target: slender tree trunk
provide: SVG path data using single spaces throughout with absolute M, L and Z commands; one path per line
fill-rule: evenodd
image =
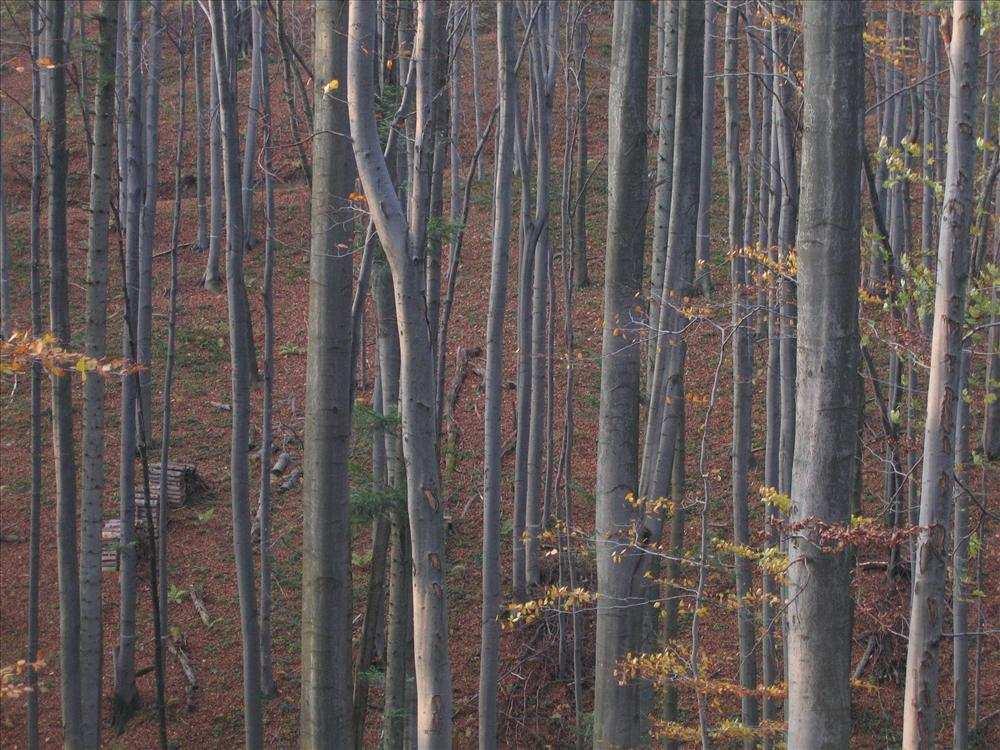
M 7 339 L 12 332 L 12 311 L 10 277 L 10 271 L 12 260 L 8 240 L 5 186 L 3 172 L 3 157 L 0 153 L 0 338 Z M 0 138 L 2 140 L 4 112 L 4 107 L 0 105 Z
M 277 36 L 281 53 L 283 80 L 283 89 L 286 106 L 288 110 L 292 135 L 299 157 L 303 178 L 311 182 L 311 170 L 308 162 L 301 132 L 302 128 L 299 118 L 299 113 L 295 101 L 295 90 L 293 86 L 290 53 L 285 39 L 283 27 L 283 0 L 276 0 L 274 7 L 274 13 Z M 308 109 L 308 100 L 303 104 Z
M 969 508 L 971 473 L 970 427 L 969 400 L 960 394 L 957 404 L 956 426 L 955 485 L 953 492 L 954 514 L 953 539 L 952 603 L 953 661 L 952 675 L 954 700 L 953 743 L 954 750 L 966 750 L 969 746 L 969 638 L 968 633 L 969 585 L 969 545 L 970 541 Z M 966 349 L 961 355 L 958 393 L 962 394 L 966 386 L 971 356 L 970 350 Z
M 262 288 L 264 319 L 264 349 L 263 390 L 260 467 L 261 471 L 259 507 L 260 575 L 259 608 L 261 667 L 261 690 L 264 697 L 270 698 L 278 694 L 273 672 L 271 613 L 272 615 L 272 576 L 273 554 L 271 546 L 271 479 L 268 467 L 273 435 L 272 419 L 274 384 L 274 313 L 273 280 L 275 260 L 275 244 L 274 169 L 271 146 L 272 132 L 267 49 L 262 33 L 262 49 L 259 57 L 262 102 L 261 121 L 263 131 L 262 170 L 264 174 L 265 212 L 264 274 Z M 262 0 L 256 0 L 253 12 L 262 17 L 264 9 Z
M 346 68 L 348 7 L 344 2 L 316 4 L 315 41 L 315 110 L 313 147 L 312 228 L 310 301 L 305 453 L 302 652 L 303 656 L 300 731 L 302 747 L 323 746 L 338 736 L 346 747 L 353 741 L 351 675 L 351 582 L 348 459 L 350 444 L 350 396 L 352 331 L 348 321 L 351 313 L 352 259 L 349 253 L 331 253 L 329 249 L 351 243 L 352 212 L 347 197 L 353 188 L 354 170 L 348 143 L 339 133 L 347 133 L 347 112 L 342 93 L 324 92 L 327 82 L 344 74 Z
M 136 378 L 126 373 L 121 382 L 119 493 L 121 530 L 120 549 L 119 635 L 115 659 L 115 688 L 113 711 L 116 726 L 120 732 L 139 704 L 135 683 L 136 591 L 135 480 L 136 432 Z M 130 0 L 126 10 L 128 43 L 127 149 L 127 207 L 125 211 L 125 273 L 123 281 L 128 297 L 123 313 L 122 340 L 122 355 L 127 361 L 133 357 L 131 339 L 136 329 L 136 313 L 139 288 L 139 272 L 140 216 L 143 192 L 142 89 L 141 54 L 142 42 L 142 23 L 141 6 L 138 0 Z
M 81 645 L 80 657 L 83 724 L 83 742 L 86 747 L 100 747 L 102 667 L 101 536 L 103 523 L 104 465 L 104 378 L 95 374 L 86 378 L 84 386 L 83 437 L 83 485 L 81 515 L 82 526 L 81 541 L 80 637 Z M 110 0 L 103 0 L 97 20 L 99 25 L 98 56 L 98 78 L 95 88 L 94 148 L 91 175 L 91 191 L 87 275 L 87 316 L 86 355 L 101 360 L 106 354 L 109 206 L 111 191 L 111 175 L 117 29 L 117 6 Z
M 79 573 L 77 549 L 77 499 L 72 406 L 72 384 L 69 374 L 51 376 L 52 398 L 53 448 L 56 464 L 58 574 L 62 728 L 65 748 L 83 747 L 81 706 Z M 70 346 L 68 259 L 66 228 L 66 181 L 68 166 L 66 139 L 66 111 L 65 46 L 63 36 L 65 6 L 60 2 L 49 2 L 48 9 L 51 29 L 51 56 L 54 67 L 49 81 L 52 110 L 48 142 L 49 176 L 48 237 L 50 261 L 50 327 L 62 347 Z
M 724 90 L 726 121 L 726 159 L 729 182 L 729 242 L 732 255 L 731 267 L 733 343 L 733 426 L 732 479 L 734 543 L 743 546 L 750 544 L 748 493 L 749 463 L 751 446 L 752 363 L 750 312 L 745 290 L 747 283 L 746 258 L 738 252 L 745 244 L 745 224 L 753 223 L 744 215 L 742 166 L 740 160 L 740 113 L 736 74 L 738 54 L 739 8 L 735 0 L 729 0 L 726 16 L 724 47 Z M 757 702 L 753 692 L 757 683 L 754 624 L 752 612 L 744 602 L 752 584 L 750 559 L 738 554 L 735 559 L 737 600 L 740 604 L 737 613 L 739 637 L 739 669 L 740 685 L 749 692 L 741 698 L 741 713 L 743 724 L 752 727 L 758 724 Z M 752 114 L 755 80 L 752 75 L 749 79 L 748 108 Z M 755 147 L 756 132 L 751 137 L 750 154 Z M 744 742 L 751 750 L 754 742 Z M 748 170 L 748 183 L 754 179 Z
M 587 109 L 588 99 L 586 55 L 589 39 L 589 33 L 585 15 L 586 5 L 578 0 L 570 7 L 573 18 L 572 33 L 572 57 L 575 68 L 574 72 L 576 85 L 576 127 L 574 159 L 576 180 L 575 203 L 572 220 L 573 224 L 573 280 L 578 290 L 590 285 L 588 268 L 586 218 L 588 176 L 588 140 Z M 670 2 L 667 7 L 676 8 L 676 3 Z M 668 82 L 664 85 L 673 85 L 672 79 Z
M 401 353 L 400 401 L 404 451 L 407 468 L 407 502 L 412 543 L 414 624 L 418 744 L 424 748 L 450 747 L 452 732 L 452 685 L 448 654 L 447 609 L 444 586 L 445 538 L 435 434 L 434 373 L 430 336 L 426 323 L 425 282 L 422 259 L 427 230 L 432 140 L 433 58 L 431 53 L 437 41 L 435 9 L 431 4 L 420 4 L 413 48 L 416 68 L 416 114 L 413 179 L 408 196 L 408 217 L 390 180 L 381 148 L 373 109 L 371 55 L 375 6 L 360 0 L 351 0 L 347 64 L 350 128 L 359 174 L 393 277 Z
M 619 661 L 628 651 L 637 650 L 643 611 L 637 606 L 643 587 L 642 580 L 633 580 L 633 559 L 639 554 L 630 544 L 634 525 L 641 520 L 627 497 L 634 493 L 638 482 L 638 418 L 640 353 L 634 342 L 640 331 L 629 322 L 642 279 L 643 238 L 647 198 L 646 171 L 646 101 L 650 8 L 646 2 L 622 2 L 614 6 L 609 102 L 608 219 L 597 468 L 598 607 L 595 688 L 595 747 L 641 747 L 638 687 L 634 684 L 620 685 L 614 673 Z
M 251 81 L 247 107 L 247 114 L 243 158 L 242 185 L 242 206 L 244 221 L 244 239 L 245 253 L 254 245 L 253 210 L 253 195 L 255 180 L 255 173 L 258 157 L 258 125 L 261 108 L 261 59 L 264 47 L 263 31 L 261 15 L 255 2 L 252 6 L 247 8 L 250 16 L 251 44 Z
M 848 550 L 834 551 L 823 547 L 817 522 L 846 527 L 850 522 L 857 437 L 859 344 L 857 291 L 860 279 L 860 189 L 861 159 L 859 142 L 864 93 L 858 71 L 863 65 L 863 13 L 860 3 L 804 5 L 805 102 L 802 171 L 801 222 L 797 238 L 799 283 L 803 300 L 797 338 L 799 373 L 795 455 L 791 487 L 793 528 L 802 528 L 789 540 L 788 595 L 788 742 L 790 747 L 848 747 L 851 738 L 850 697 L 852 607 L 851 580 L 852 558 Z
M 213 292 L 220 292 L 222 283 L 221 268 L 221 241 L 223 230 L 223 178 L 221 120 L 219 109 L 219 93 L 218 70 L 213 58 L 210 67 L 209 146 L 209 168 L 210 216 L 207 259 L 204 280 L 205 288 Z
M 490 296 L 487 326 L 484 425 L 483 591 L 479 694 L 479 748 L 493 750 L 498 747 L 497 728 L 497 702 L 500 635 L 498 619 L 501 601 L 500 547 L 501 525 L 501 416 L 503 396 L 503 321 L 505 316 L 512 209 L 509 197 L 512 190 L 515 100 L 517 96 L 517 83 L 515 66 L 514 8 L 502 0 L 497 0 L 497 47 L 500 118 L 494 182 L 494 217 Z
M 26 649 L 28 694 L 27 699 L 26 724 L 27 748 L 37 750 L 39 746 L 39 707 L 36 671 L 32 665 L 38 659 L 38 619 L 41 559 L 40 545 L 41 523 L 43 426 L 42 415 L 42 368 L 40 362 L 33 362 L 31 372 L 31 494 L 28 564 L 27 640 Z M 35 61 L 32 66 L 32 83 L 31 122 L 32 134 L 31 159 L 32 167 L 29 228 L 31 323 L 32 335 L 36 338 L 43 334 L 41 278 L 41 253 L 40 220 L 42 169 L 41 115 L 41 79 L 39 66 Z M 32 60 L 38 61 L 40 46 L 40 2 L 31 4 L 30 39 Z
M 651 324 L 646 381 L 647 391 L 652 387 L 659 337 L 658 326 L 661 314 L 661 295 L 663 291 L 663 276 L 668 247 L 673 186 L 674 146 L 676 128 L 677 60 L 679 4 L 676 0 L 667 0 L 658 4 L 660 25 L 664 33 L 664 48 L 658 75 L 662 80 L 658 103 L 658 142 L 654 204 L 649 319 Z
M 976 0 L 955 0 L 952 7 L 952 34 L 948 51 L 951 70 L 947 170 L 938 248 L 938 263 L 921 484 L 921 499 L 911 608 L 904 703 L 903 746 L 928 749 L 936 744 L 939 655 L 945 606 L 946 539 L 951 495 L 959 367 L 969 262 L 977 96 L 975 92 L 978 69 L 981 4 Z
M 209 243 L 208 194 L 211 188 L 207 183 L 206 149 L 208 138 L 208 132 L 213 114 L 205 101 L 204 81 L 203 14 L 196 0 L 192 0 L 193 27 L 192 32 L 194 90 L 195 100 L 195 116 L 194 121 L 196 145 L 196 164 L 195 169 L 197 213 L 197 234 L 194 248 L 199 251 L 207 251 Z
M 706 3 L 703 72 L 705 77 L 701 129 L 701 150 L 696 255 L 698 266 L 696 274 L 696 284 L 705 296 L 710 295 L 712 287 L 710 266 L 711 262 L 710 213 L 713 200 L 712 183 L 715 137 L 716 47 L 716 31 L 715 27 L 716 3 L 712 1 Z
M 158 196 L 158 170 L 159 112 L 160 104 L 159 87 L 162 64 L 161 56 L 162 38 L 165 32 L 162 21 L 163 0 L 153 0 L 148 53 L 149 64 L 144 92 L 146 98 L 143 115 L 144 139 L 144 172 L 145 188 L 143 198 L 139 247 L 139 277 L 137 323 L 138 364 L 142 367 L 140 371 L 140 387 L 141 407 L 147 423 L 148 434 L 152 434 L 152 375 L 151 356 L 153 313 L 153 256 L 156 233 L 155 219 Z
M 213 2 L 211 7 L 213 54 L 217 76 L 222 143 L 227 225 L 227 301 L 230 332 L 232 421 L 231 434 L 230 485 L 234 546 L 241 624 L 244 701 L 244 730 L 246 746 L 254 750 L 263 745 L 260 685 L 259 629 L 255 605 L 253 563 L 250 535 L 248 464 L 250 368 L 248 346 L 248 308 L 243 274 L 244 232 L 240 191 L 241 186 L 235 93 L 236 37 L 234 10 L 231 4 Z

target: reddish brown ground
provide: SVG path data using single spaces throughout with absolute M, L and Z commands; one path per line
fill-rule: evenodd
M 178 747 L 235 747 L 242 739 L 241 659 L 228 493 L 228 416 L 208 403 L 229 401 L 226 299 L 201 288 L 204 255 L 182 249 L 171 458 L 195 464 L 210 489 L 197 503 L 174 514 L 170 528 L 170 574 L 174 587 L 201 591 L 214 622 L 206 629 L 186 596 L 169 604 L 171 624 L 186 640 L 200 686 L 194 711 L 185 709 L 184 679 L 176 662 L 168 657 L 169 733 Z M 481 550 L 482 393 L 476 377 L 467 380 L 455 414 L 461 434 L 453 472 L 444 478 L 455 528 L 449 542 L 448 586 L 457 747 L 474 747 L 476 734 Z M 575 295 L 576 368 L 573 509 L 575 524 L 586 537 L 593 533 L 605 199 L 602 189 L 610 12 L 604 5 L 594 10 L 591 56 L 591 160 L 601 170 L 593 183 L 588 223 L 592 286 Z M 277 341 L 275 418 L 277 437 L 302 435 L 306 330 L 309 203 L 293 147 L 277 148 L 278 257 L 275 284 Z M 556 617 L 505 633 L 502 641 L 500 699 L 502 744 L 513 747 L 568 746 L 573 738 L 572 682 L 559 674 Z M 28 382 L 4 380 L 0 436 L 3 546 L 0 550 L 0 662 L 7 664 L 24 655 L 28 508 L 30 494 Z M 704 443 L 712 535 L 729 536 L 730 361 L 719 359 L 720 331 L 706 321 L 689 335 L 688 500 L 700 502 L 699 453 Z M 297 735 L 300 489 L 275 496 L 274 664 L 280 695 L 266 704 L 265 727 L 268 747 L 294 747 Z M 20 32 L 4 17 L 3 88 L 5 103 L 4 160 L 18 328 L 27 327 L 27 238 L 31 132 L 21 107 L 30 103 L 30 68 Z M 492 203 L 488 178 L 475 186 L 449 342 L 450 365 L 457 346 L 482 345 L 485 333 Z M 60 745 L 55 508 L 49 427 L 46 423 L 42 533 L 41 652 L 47 663 L 41 678 L 42 734 L 46 748 Z M 883 574 L 858 573 L 855 661 L 872 631 L 885 632 L 889 655 L 878 667 L 890 673 L 905 661 L 905 584 L 888 591 Z M 89 188 L 79 109 L 71 95 L 70 245 L 74 344 L 81 348 Z M 984 577 L 981 716 L 991 716 L 981 747 L 1000 745 L 996 620 L 999 596 L 992 583 L 1000 550 L 994 525 L 983 532 Z M 899 745 L 902 685 L 888 674 L 878 679 L 878 690 L 855 693 L 855 746 L 872 748 Z M 157 252 L 167 247 L 172 199 L 172 167 L 176 136 L 177 54 L 168 42 L 162 88 Z M 730 610 L 712 604 L 702 629 L 710 676 L 731 679 L 736 673 L 735 615 Z M 714 272 L 719 288 L 711 318 L 716 324 L 728 320 L 725 251 L 724 164 L 717 158 L 712 237 L 718 260 Z M 111 748 L 155 746 L 152 674 L 138 680 L 145 706 L 120 736 L 114 736 L 105 710 L 104 743 Z M 108 382 L 106 515 L 116 514 L 118 385 Z M 866 425 L 866 514 L 875 515 L 879 502 L 880 429 L 872 405 Z M 117 577 L 105 573 L 105 704 L 111 693 L 111 652 L 117 635 Z M 156 389 L 162 385 L 168 260 L 156 260 Z M 5 702 L 0 721 L 0 747 L 24 747 L 24 704 Z M 363 613 L 369 548 L 367 524 L 360 524 L 355 533 L 355 614 Z M 494 100 L 492 11 L 481 13 L 484 97 L 487 113 Z M 153 663 L 146 567 L 141 568 L 138 667 Z M 112 262 L 108 350 L 118 352 L 121 302 L 119 266 Z M 276 145 L 292 141 L 276 63 L 272 69 Z M 249 255 L 247 272 L 259 345 L 261 338 L 261 252 Z M 516 286 L 512 260 L 511 293 L 507 309 L 505 370 L 514 378 Z M 193 177 L 184 192 L 181 243 L 195 238 L 196 220 Z M 471 74 L 465 65 L 462 153 L 472 153 Z M 947 638 L 942 654 L 942 722 L 950 733 L 950 649 Z M 369 399 L 374 355 L 372 316 L 368 316 L 362 399 Z M 593 616 L 584 614 L 584 681 L 592 681 Z M 997 469 L 992 467 L 975 472 L 990 507 L 996 508 Z M 562 160 L 564 103 L 561 83 L 557 92 L 553 153 Z M 562 441 L 563 368 L 557 364 L 554 450 Z M 504 487 L 504 564 L 509 565 L 510 458 Z M 732 587 L 722 567 L 710 577 L 706 598 L 716 599 Z M 594 589 L 593 553 L 582 547 L 580 585 Z M 712 720 L 738 717 L 738 704 L 728 699 L 712 704 Z M 762 397 L 755 400 L 755 456 L 762 458 Z M 301 41 L 309 39 L 310 18 L 299 5 L 293 27 Z M 184 175 L 194 175 L 191 124 L 185 130 Z M 367 739 L 374 745 L 381 694 L 374 690 Z M 763 347 L 758 345 L 754 393 L 763 394 Z M 504 411 L 504 436 L 513 430 L 513 394 L 509 392 Z M 716 398 L 703 435 L 703 426 L 717 366 Z M 885 559 L 885 549 L 862 549 L 861 560 Z M 686 721 L 695 720 L 692 695 L 682 695 Z M 79 431 L 81 388 L 74 388 L 76 427 Z M 691 523 L 687 545 L 693 551 L 699 530 Z M 563 315 L 563 294 L 557 286 L 556 315 Z M 723 142 L 720 96 L 716 142 Z M 555 558 L 546 558 L 548 577 L 555 577 Z M 759 506 L 754 505 L 753 528 L 761 528 Z M 557 360 L 565 352 L 557 324 Z M 242 70 L 241 97 L 249 89 Z M 761 480 L 758 460 L 753 479 Z

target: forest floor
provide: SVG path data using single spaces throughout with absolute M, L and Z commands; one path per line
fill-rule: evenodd
M 207 292 L 201 284 L 206 255 L 181 248 L 171 460 L 194 464 L 208 488 L 193 504 L 172 513 L 169 529 L 170 621 L 173 634 L 184 639 L 197 676 L 198 690 L 192 705 L 185 699 L 185 679 L 176 660 L 167 656 L 168 731 L 175 747 L 236 747 L 242 742 L 241 655 L 228 476 L 229 413 L 214 405 L 230 401 L 226 295 Z M 722 342 L 729 316 L 724 161 L 716 158 L 711 236 L 716 289 L 705 319 L 688 334 L 687 502 L 697 504 L 708 491 L 710 535 L 730 539 L 731 359 Z M 447 585 L 457 747 L 476 746 L 481 567 L 482 387 L 477 375 L 467 378 L 454 412 L 460 436 L 443 479 L 451 521 Z M 605 7 L 598 7 L 591 50 L 590 155 L 596 174 L 587 211 L 591 285 L 574 298 L 572 513 L 582 539 L 593 538 L 597 417 L 599 396 L 606 197 L 603 190 L 610 21 Z M 309 191 L 300 176 L 275 63 L 272 90 L 276 149 L 278 246 L 275 279 L 275 440 L 301 459 L 308 296 Z M 574 741 L 572 676 L 559 671 L 558 617 L 552 615 L 537 623 L 503 631 L 500 676 L 501 744 L 508 747 L 567 747 Z M 7 664 L 23 656 L 26 630 L 27 544 L 30 491 L 29 384 L 4 380 L 0 417 L 0 529 L 4 533 L 0 556 L 0 662 Z M 854 698 L 855 747 L 898 747 L 905 662 L 906 581 L 891 581 L 875 570 L 858 572 L 854 663 L 860 658 L 873 634 L 883 646 Z M 265 727 L 267 747 L 297 746 L 299 671 L 301 485 L 273 496 L 274 582 L 274 664 L 279 696 L 266 703 Z M 17 329 L 28 328 L 30 123 L 19 106 L 30 102 L 30 61 L 25 50 L 6 38 L 3 51 L 5 108 L 4 153 Z M 486 148 L 484 179 L 475 183 L 448 345 L 449 381 L 458 347 L 482 346 L 485 336 L 490 260 L 492 146 Z M 54 485 L 49 422 L 45 423 L 40 622 L 42 738 L 45 747 L 59 747 L 58 601 Z M 1000 637 L 994 627 L 1000 611 L 1000 539 L 994 523 L 982 537 L 983 595 L 971 609 L 972 622 L 983 622 L 980 716 L 989 717 L 980 747 L 1000 747 Z M 89 187 L 86 150 L 79 107 L 71 95 L 69 209 L 73 346 L 82 350 Z M 104 574 L 105 747 L 154 747 L 153 674 L 137 681 L 144 705 L 120 736 L 109 724 L 118 601 L 117 576 Z M 168 250 L 179 81 L 176 49 L 166 42 L 162 89 L 157 254 Z M 705 596 L 712 614 L 701 622 L 710 676 L 733 679 L 737 672 L 735 613 L 721 604 L 732 583 L 719 556 Z M 154 445 L 158 445 L 170 258 L 155 260 Z M 119 388 L 117 381 L 107 382 L 105 517 L 117 516 Z M 183 169 L 181 244 L 194 240 L 198 221 L 194 181 L 193 97 L 189 95 Z M 865 432 L 865 515 L 876 515 L 881 502 L 880 429 L 871 404 Z M 553 456 L 561 451 L 566 358 L 561 333 L 565 295 L 557 282 Z M 765 341 L 755 345 L 753 492 L 762 482 Z M 359 522 L 354 529 L 354 623 L 359 638 L 370 557 L 369 523 Z M 112 235 L 108 352 L 120 352 L 121 292 L 117 235 Z M 147 567 L 140 565 L 138 668 L 153 664 Z M 483 104 L 487 113 L 495 100 L 492 13 L 481 13 Z M 24 702 L 5 703 L 0 720 L 0 748 L 24 747 Z M 516 249 L 512 251 L 504 365 L 507 379 L 515 379 Z M 508 597 L 513 455 L 504 460 L 502 557 Z M 260 349 L 262 254 L 259 244 L 247 257 L 247 281 Z M 357 398 L 370 404 L 375 358 L 374 313 L 366 315 L 364 377 Z M 942 650 L 941 726 L 950 733 L 950 648 L 947 637 Z M 583 611 L 584 685 L 592 684 L 594 612 Z M 565 108 L 561 84 L 556 93 L 553 174 L 560 173 Z M 1000 473 L 995 465 L 976 470 L 989 508 L 997 508 Z M 595 589 L 592 546 L 578 548 L 579 586 Z M 366 745 L 377 743 L 381 696 L 377 683 L 371 697 Z M 723 697 L 710 704 L 712 720 L 739 718 L 738 701 Z M 463 113 L 462 155 L 467 160 L 476 145 L 471 105 Z M 503 438 L 513 435 L 514 393 L 504 392 Z M 204 625 L 187 594 L 197 590 L 207 606 L 212 625 Z M 681 692 L 685 722 L 697 721 L 693 694 Z M 692 513 L 684 547 L 694 553 L 700 530 Z M 558 575 L 555 555 L 543 558 L 543 578 L 554 583 Z M 762 540 L 762 506 L 754 503 L 751 521 L 758 542 Z M 74 415 L 79 444 L 82 389 L 74 385 Z M 885 549 L 860 549 L 861 562 L 885 560 Z M 462 66 L 463 102 L 471 102 L 471 70 Z M 367 463 L 364 438 L 355 450 L 361 478 Z M 303 18 L 295 26 L 304 41 L 311 22 Z M 255 421 L 260 419 L 260 389 L 253 391 Z M 716 141 L 724 142 L 720 97 Z M 561 247 L 558 221 L 552 229 L 553 248 Z M 47 299 L 47 261 L 43 266 L 43 298 Z M 257 458 L 251 465 L 253 483 L 260 477 Z M 257 229 L 262 232 L 262 209 L 257 205 Z

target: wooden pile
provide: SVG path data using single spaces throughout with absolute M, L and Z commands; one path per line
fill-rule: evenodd
M 103 525 L 101 538 L 102 542 L 101 551 L 101 567 L 102 571 L 117 571 L 119 567 L 119 553 L 121 537 L 121 520 L 116 518 L 106 520 Z
M 166 501 L 168 508 L 178 508 L 184 506 L 192 497 L 200 486 L 194 465 L 168 462 L 166 473 Z M 154 518 L 160 501 L 161 464 L 157 463 L 149 465 L 149 476 L 150 506 L 154 511 Z M 138 466 L 135 475 L 135 496 L 137 509 L 136 514 L 137 522 L 145 522 L 145 488 L 141 466 Z

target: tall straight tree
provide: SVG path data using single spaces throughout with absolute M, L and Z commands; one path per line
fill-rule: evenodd
M 352 333 L 350 324 L 353 275 L 351 253 L 337 250 L 350 246 L 353 217 L 348 198 L 354 183 L 354 159 L 348 140 L 340 134 L 348 131 L 347 113 L 342 90 L 327 86 L 346 70 L 348 6 L 345 2 L 316 2 L 314 62 L 316 67 L 312 183 L 312 222 L 304 474 L 303 553 L 302 681 L 300 730 L 303 746 L 322 746 L 335 736 L 343 736 L 345 747 L 352 739 L 351 622 L 351 572 L 348 467 L 351 425 L 350 390 Z
M 432 85 L 437 16 L 433 2 L 421 2 L 417 8 L 417 26 L 413 46 L 416 84 L 413 179 L 409 182 L 407 214 L 391 181 L 381 147 L 374 109 L 372 56 L 377 6 L 364 0 L 351 0 L 347 63 L 350 128 L 358 172 L 392 274 L 401 352 L 400 412 L 407 473 L 407 501 L 412 545 L 414 650 L 416 669 L 417 718 L 418 746 L 427 748 L 450 747 L 452 735 L 452 685 L 448 652 L 447 605 L 445 594 L 445 533 L 436 441 L 435 387 L 433 355 L 427 323 L 424 260 L 429 205 L 434 93 Z
M 595 747 L 637 747 L 641 745 L 638 688 L 634 683 L 621 685 L 614 674 L 619 660 L 638 646 L 642 609 L 638 606 L 642 583 L 633 579 L 631 559 L 640 553 L 629 545 L 635 528 L 641 519 L 626 497 L 635 491 L 638 481 L 638 420 L 640 355 L 636 340 L 640 331 L 629 323 L 642 280 L 643 240 L 647 198 L 646 169 L 647 147 L 646 125 L 649 30 L 651 7 L 645 0 L 631 0 L 614 4 L 608 119 L 608 215 L 597 464 L 597 530 L 598 594 L 595 691 Z
M 77 498 L 73 427 L 72 384 L 68 373 L 51 376 L 52 394 L 53 449 L 56 463 L 57 521 L 61 698 L 64 745 L 68 748 L 82 747 L 79 573 L 77 550 Z M 66 183 L 68 168 L 68 154 L 66 142 L 66 104 L 65 45 L 63 35 L 65 6 L 56 0 L 48 4 L 50 31 L 52 70 L 48 80 L 51 115 L 48 143 L 49 188 L 48 233 L 50 264 L 50 326 L 60 346 L 68 347 L 70 343 L 69 288 L 66 206 Z
M 514 8 L 503 0 L 497 0 L 497 50 L 500 112 L 494 184 L 494 205 L 490 302 L 487 323 L 484 435 L 483 592 L 479 696 L 479 747 L 488 750 L 497 747 L 497 706 L 499 643 L 499 614 L 501 599 L 501 585 L 499 541 L 501 533 L 500 501 L 501 497 L 501 412 L 503 396 L 503 323 L 506 300 L 512 208 L 510 199 L 513 164 L 515 98 L 517 94 L 513 22 Z
M 751 414 L 753 365 L 749 306 L 746 296 L 747 260 L 739 251 L 745 244 L 745 224 L 750 223 L 745 214 L 742 165 L 740 161 L 740 117 L 737 71 L 739 19 L 739 7 L 736 0 L 729 0 L 725 22 L 724 53 L 724 91 L 726 138 L 726 159 L 729 187 L 729 243 L 732 256 L 731 267 L 733 341 L 732 349 L 733 393 L 732 496 L 735 545 L 749 545 L 748 479 L 752 432 Z M 749 693 L 741 698 L 742 722 L 749 727 L 757 724 L 757 703 L 753 693 L 757 683 L 754 626 L 752 612 L 745 602 L 751 586 L 750 560 L 738 554 L 734 560 L 736 572 L 735 578 L 738 606 L 739 668 L 740 685 Z M 748 96 L 750 110 L 753 106 L 752 88 Z M 748 82 L 752 87 L 755 82 L 752 76 Z M 748 173 L 748 182 L 754 178 Z
M 705 33 L 704 42 L 703 73 L 705 77 L 701 129 L 701 153 L 699 187 L 699 205 L 697 229 L 697 247 L 696 256 L 699 267 L 696 282 L 705 296 L 711 292 L 712 286 L 710 271 L 711 247 L 709 232 L 709 220 L 712 201 L 712 179 L 715 139 L 715 98 L 717 85 L 715 72 L 716 66 L 716 0 L 709 0 L 705 4 Z
M 959 373 L 971 244 L 970 227 L 973 211 L 973 188 L 981 2 L 977 0 L 954 0 L 951 11 L 951 39 L 947 49 L 951 71 L 945 191 L 938 241 L 937 271 L 924 442 L 919 521 L 911 608 L 904 701 L 903 746 L 910 748 L 930 748 L 936 745 L 939 658 L 946 607 L 945 581 L 948 553 L 947 534 L 952 498 L 956 412 L 959 395 Z
M 226 210 L 227 292 L 230 349 L 232 416 L 230 462 L 230 487 L 234 548 L 241 621 L 244 705 L 244 730 L 246 746 L 252 750 L 263 747 L 260 683 L 259 635 L 250 530 L 248 456 L 250 407 L 249 400 L 250 379 L 248 306 L 243 272 L 244 234 L 241 199 L 241 166 L 239 161 L 236 101 L 236 26 L 235 9 L 230 1 L 214 0 L 211 4 L 211 24 L 213 55 L 217 78 Z
M 105 463 L 104 426 L 104 378 L 96 375 L 85 379 L 84 387 L 83 436 L 83 482 L 81 516 L 81 624 L 80 629 L 83 741 L 88 748 L 100 746 L 102 664 L 101 549 Z M 87 270 L 87 318 L 86 355 L 101 360 L 106 356 L 109 210 L 111 189 L 112 142 L 114 138 L 115 75 L 118 7 L 113 0 L 103 0 L 98 16 L 98 74 L 96 83 Z
M 119 497 L 121 528 L 121 544 L 119 582 L 119 629 L 117 649 L 115 655 L 115 682 L 113 710 L 116 725 L 120 730 L 138 705 L 135 681 L 136 599 L 135 489 L 136 421 L 136 379 L 127 374 L 122 378 L 121 391 L 119 474 Z M 127 152 L 125 227 L 125 257 L 124 284 L 129 295 L 123 313 L 122 338 L 123 358 L 132 358 L 132 340 L 136 330 L 136 312 L 139 282 L 140 215 L 143 195 L 142 80 L 141 56 L 142 44 L 142 9 L 139 0 L 129 0 L 126 10 L 127 32 L 127 69 L 126 134 Z
M 802 301 L 797 343 L 799 367 L 796 414 L 796 440 L 793 469 L 791 522 L 804 526 L 789 541 L 788 743 L 790 747 L 847 747 L 851 736 L 850 689 L 852 606 L 850 586 L 852 560 L 847 550 L 831 551 L 820 544 L 818 523 L 846 526 L 850 522 L 858 428 L 858 367 L 860 359 L 858 323 L 858 288 L 860 280 L 860 132 L 864 99 L 863 80 L 856 72 L 863 67 L 863 9 L 859 2 L 804 4 L 804 39 L 805 93 L 800 222 L 797 236 L 799 293 Z

